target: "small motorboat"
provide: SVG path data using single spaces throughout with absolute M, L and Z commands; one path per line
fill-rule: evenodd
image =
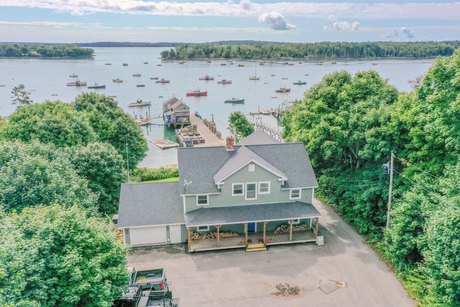
M 151 102 L 149 101 L 144 101 L 141 99 L 137 99 L 137 101 L 132 103 L 130 103 L 129 102 L 128 107 L 138 107 L 151 106 Z
M 200 97 L 201 96 L 207 96 L 207 93 L 209 92 L 205 91 L 196 90 L 188 92 L 187 91 L 186 96 Z
M 71 82 L 67 83 L 67 86 L 73 86 L 80 87 L 87 86 L 87 82 L 76 80 L 75 82 Z
M 146 62 L 145 60 L 144 64 L 148 64 L 147 60 Z
M 107 87 L 104 85 L 99 85 L 98 83 L 94 83 L 94 85 L 88 86 L 88 89 L 104 89 Z
M 123 80 L 119 78 L 117 78 L 112 80 L 114 81 L 112 82 L 117 83 L 123 83 Z
M 155 81 L 155 83 L 165 84 L 166 83 L 170 83 L 170 80 L 167 80 L 162 78 L 162 79 Z
M 289 93 L 291 89 L 289 88 L 282 87 L 279 89 L 275 90 L 276 93 Z
M 181 65 L 187 62 L 183 61 L 180 61 L 179 64 L 181 64 Z
M 105 63 L 105 65 L 112 65 L 112 63 Z
M 134 77 L 141 77 L 141 74 L 137 73 L 131 75 Z
M 160 78 L 156 77 L 150 77 L 150 80 L 157 80 Z
M 245 100 L 246 99 L 232 98 L 230 99 L 228 99 L 223 102 L 225 103 L 240 104 L 244 104 Z
M 78 75 L 74 73 L 70 75 L 69 76 L 69 77 L 74 78 L 78 78 Z
M 255 81 L 260 80 L 260 77 L 254 76 L 253 76 L 248 79 L 250 80 L 254 80 Z
M 228 84 L 232 84 L 232 81 L 230 80 L 223 79 L 217 82 L 219 84 L 224 84 L 222 85 Z
M 301 80 L 294 82 L 293 85 L 305 85 L 308 83 L 305 81 L 299 81 Z
M 128 66 L 128 63 L 123 63 L 123 66 Z
M 208 75 L 207 75 L 203 77 L 198 78 L 200 79 L 198 80 L 206 81 L 210 81 L 214 80 L 214 77 L 212 77 Z
M 145 87 L 145 84 L 137 84 L 136 87 Z

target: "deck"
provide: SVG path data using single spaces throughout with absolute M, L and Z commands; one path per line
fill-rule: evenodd
M 220 238 L 219 242 L 215 239 L 202 239 L 192 240 L 191 244 L 190 251 L 201 251 L 221 249 L 241 248 L 245 248 L 245 234 L 243 233 L 236 237 Z M 283 234 L 276 234 L 267 231 L 266 237 L 267 241 L 266 246 L 274 245 L 298 243 L 316 242 L 315 233 L 310 229 L 306 231 L 293 232 L 292 236 L 292 240 L 289 240 L 289 233 Z M 263 232 L 255 232 L 251 233 L 248 233 L 248 242 L 257 243 L 263 240 Z
M 197 129 L 200 135 L 205 139 L 205 143 L 203 144 L 195 144 L 194 147 L 204 147 L 221 146 L 225 146 L 225 141 L 222 139 L 220 139 L 213 133 L 209 129 L 203 122 L 200 118 L 197 118 L 194 114 L 190 114 L 190 121 L 193 126 L 193 124 L 197 125 Z

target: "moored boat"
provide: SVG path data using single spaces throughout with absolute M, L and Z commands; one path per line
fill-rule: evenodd
M 145 84 L 137 84 L 136 87 L 145 87 Z
M 160 78 L 156 77 L 150 77 L 150 80 L 157 80 Z
M 147 60 L 146 62 L 145 60 L 144 64 L 148 64 Z
M 244 104 L 245 100 L 246 99 L 240 98 L 242 99 L 236 98 L 233 97 L 233 98 L 225 100 L 224 103 L 240 104 Z
M 74 78 L 78 78 L 78 75 L 74 73 L 70 75 L 69 76 L 69 77 Z
M 299 81 L 301 80 L 294 82 L 293 85 L 305 85 L 308 83 L 305 81 Z
M 289 93 L 291 89 L 289 88 L 282 87 L 279 89 L 275 90 L 276 93 Z
M 123 66 L 128 66 L 128 63 L 123 63 Z
M 67 86 L 74 86 L 79 87 L 86 86 L 87 84 L 87 82 L 76 80 L 75 82 L 71 82 L 67 83 Z
M 232 84 L 232 81 L 230 80 L 223 79 L 217 82 L 219 84 L 224 84 L 222 85 L 228 84 Z
M 166 83 L 170 83 L 170 80 L 167 80 L 162 78 L 162 79 L 155 81 L 155 83 L 159 83 L 163 84 Z
M 117 79 L 113 79 L 113 82 L 118 83 L 123 83 L 123 80 L 119 78 L 115 78 Z
M 105 89 L 106 86 L 104 85 L 99 85 L 98 83 L 94 83 L 94 85 L 88 86 L 88 89 Z
M 184 61 L 180 61 L 179 64 L 183 64 L 187 62 Z
M 206 81 L 210 81 L 214 80 L 214 77 L 212 77 L 208 75 L 207 75 L 203 77 L 198 78 L 200 79 L 198 80 Z
M 195 96 L 193 97 L 207 96 L 207 93 L 209 92 L 205 91 L 196 90 L 192 91 L 188 92 L 187 91 L 186 96 Z
M 134 77 L 141 77 L 141 74 L 137 73 L 131 75 Z
M 144 101 L 141 99 L 137 99 L 137 101 L 132 103 L 130 103 L 129 102 L 128 107 L 136 107 L 151 106 L 151 102 L 149 101 Z
M 105 63 L 105 65 L 112 65 L 112 63 Z
M 255 81 L 260 80 L 260 77 L 254 76 L 253 76 L 248 79 L 250 80 L 254 80 Z

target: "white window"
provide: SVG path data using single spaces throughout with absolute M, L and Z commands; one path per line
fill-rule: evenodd
M 270 181 L 266 181 L 268 182 L 259 182 L 259 189 L 258 193 L 261 194 L 270 194 Z
M 240 196 L 244 195 L 244 184 L 242 183 L 235 183 L 233 184 L 232 185 L 232 196 Z
M 197 195 L 196 198 L 196 202 L 197 206 L 205 206 L 209 204 L 209 196 L 207 195 Z
M 246 195 L 245 199 L 248 200 L 253 200 L 257 199 L 257 183 L 246 183 Z
M 293 225 L 295 225 L 300 223 L 300 219 L 293 219 L 292 222 Z
M 209 226 L 198 226 L 197 229 L 197 231 L 201 232 L 205 231 L 209 231 Z
M 248 171 L 250 172 L 254 172 L 255 170 L 255 164 L 251 163 L 250 163 L 248 167 Z
M 290 192 L 290 199 L 293 200 L 297 199 L 301 199 L 301 189 L 291 189 Z

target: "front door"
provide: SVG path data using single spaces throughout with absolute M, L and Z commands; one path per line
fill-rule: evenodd
M 254 222 L 252 223 L 248 223 L 248 232 L 255 232 L 256 230 L 256 223 Z

